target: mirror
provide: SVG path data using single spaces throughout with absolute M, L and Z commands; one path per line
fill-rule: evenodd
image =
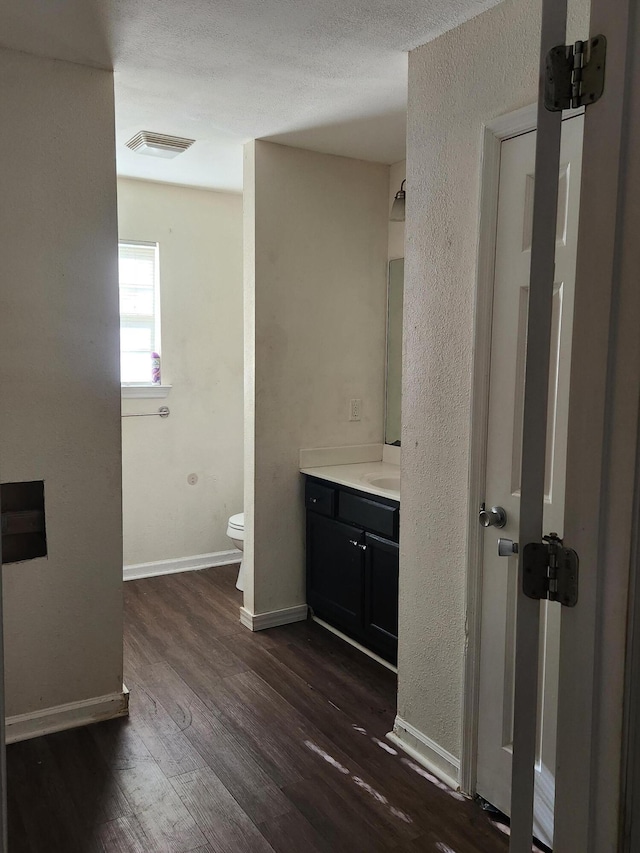
M 386 390 L 385 443 L 400 447 L 401 439 L 401 402 L 402 380 L 402 338 L 403 316 L 404 262 L 404 258 L 389 261 L 388 294 L 387 347 Z

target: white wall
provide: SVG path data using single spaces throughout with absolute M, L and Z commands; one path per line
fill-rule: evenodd
M 303 492 L 298 460 L 300 448 L 383 442 L 383 427 L 389 167 L 260 141 L 248 144 L 245 153 L 245 247 L 247 410 L 246 496 L 254 493 L 255 507 L 245 506 L 249 547 L 245 553 L 254 561 L 255 585 L 245 596 L 245 607 L 257 614 L 305 603 Z M 348 420 L 350 398 L 362 398 L 362 421 Z
M 127 418 L 123 420 L 124 566 L 225 551 L 234 548 L 226 536 L 227 517 L 243 510 L 243 333 L 242 280 L 242 196 L 132 180 L 118 180 L 119 235 L 121 239 L 159 242 L 161 303 L 162 382 L 173 386 L 167 400 L 123 400 L 124 412 L 155 411 L 162 403 L 170 406 L 170 418 Z M 196 485 L 189 485 L 187 478 L 193 472 L 199 477 Z
M 68 63 L 40 59 L 22 53 L 0 50 L 0 160 L 2 167 L 0 218 L 0 469 L 3 482 L 45 479 L 48 557 L 3 567 L 7 714 L 11 716 L 122 691 L 122 567 L 119 342 L 113 74 Z
M 455 758 L 460 756 L 461 705 L 465 631 L 465 592 L 471 380 L 480 164 L 483 122 L 535 102 L 537 95 L 540 2 L 508 0 L 410 54 L 409 67 L 407 232 L 406 237 L 402 461 L 403 467 L 400 590 L 399 715 Z M 587 33 L 586 0 L 580 0 L 580 15 L 573 11 L 569 42 Z M 437 752 L 428 756 L 439 764 Z

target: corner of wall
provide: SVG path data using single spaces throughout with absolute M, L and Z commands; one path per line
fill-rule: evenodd
M 245 528 L 244 551 L 244 609 L 253 614 L 255 605 L 254 580 L 255 502 L 255 449 L 256 427 L 256 297 L 255 289 L 256 275 L 256 140 L 245 143 L 243 155 L 243 234 L 244 280 L 243 284 L 244 302 L 244 512 Z
M 388 215 L 388 166 L 262 141 L 257 141 L 245 147 L 245 312 L 246 356 L 245 559 L 253 568 L 254 584 L 245 594 L 245 608 L 256 617 L 305 605 L 304 515 L 302 478 L 299 467 L 300 448 L 381 443 L 383 433 Z M 348 405 L 350 398 L 363 399 L 363 416 L 360 422 L 349 422 Z
M 394 724 L 393 731 L 387 734 L 387 738 L 400 748 L 436 778 L 431 781 L 442 782 L 448 789 L 459 790 L 459 785 L 460 762 L 457 758 L 416 728 L 397 715 Z
M 3 173 L 0 212 L 0 278 L 2 285 L 0 319 L 0 365 L 2 385 L 0 465 L 3 481 L 44 480 L 48 557 L 4 568 L 4 625 L 7 716 L 22 717 L 118 694 L 122 688 L 122 525 L 117 228 L 113 73 L 66 62 L 49 60 L 14 51 L 0 50 L 0 101 L 3 106 L 0 140 Z
M 472 368 L 474 327 L 473 308 L 476 283 L 482 130 L 487 121 L 536 101 L 538 76 L 539 6 L 520 0 L 507 0 L 410 53 L 407 159 L 407 196 L 402 433 L 403 500 L 401 537 L 399 711 L 418 735 L 413 739 L 430 747 L 435 742 L 450 755 L 461 754 L 462 711 L 464 676 L 466 559 L 469 511 L 468 479 L 471 427 Z M 422 524 L 424 507 L 437 505 L 449 522 L 446 529 Z M 464 47 L 464 67 L 455 60 Z M 469 89 L 469 78 L 478 83 Z

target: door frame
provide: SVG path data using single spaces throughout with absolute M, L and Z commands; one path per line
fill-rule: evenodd
M 8 812 L 7 789 L 6 746 L 5 679 L 4 652 L 3 580 L 2 557 L 2 542 L 0 536 L 0 853 L 8 853 Z
M 624 810 L 638 794 L 640 763 L 632 764 L 628 755 L 635 732 L 623 728 L 630 700 L 628 644 L 635 614 L 630 611 L 629 581 L 640 520 L 633 513 L 637 466 L 639 462 L 640 390 L 640 291 L 637 287 L 640 247 L 637 236 L 640 219 L 640 166 L 630 153 L 640 131 L 640 12 L 630 0 L 591 0 L 590 35 L 604 33 L 608 39 L 607 78 L 603 98 L 586 111 L 578 247 L 578 260 L 570 400 L 565 533 L 567 544 L 577 549 L 581 559 L 580 606 L 562 612 L 555 843 L 557 853 L 615 851 L 623 845 Z M 474 793 L 475 784 L 482 577 L 479 556 L 480 540 L 476 514 L 483 490 L 488 405 L 486 399 L 492 295 L 499 145 L 523 122 L 526 131 L 525 110 L 486 125 L 483 154 L 476 304 L 467 560 L 467 648 L 465 657 L 460 784 L 465 792 Z
M 578 850 L 588 853 L 620 850 L 623 808 L 629 780 L 622 778 L 628 741 L 624 739 L 625 674 L 630 615 L 629 581 L 633 562 L 633 543 L 639 520 L 634 517 L 640 397 L 640 290 L 637 285 L 640 248 L 637 237 L 640 224 L 640 169 L 633 152 L 640 126 L 640 15 L 634 0 L 591 0 L 590 35 L 604 33 L 607 39 L 606 83 L 602 98 L 586 110 L 576 291 L 570 400 L 565 537 L 581 558 L 579 606 L 562 614 L 556 800 L 556 853 Z
M 483 532 L 478 522 L 478 513 L 481 502 L 485 499 L 486 471 L 486 451 L 488 432 L 492 324 L 501 150 L 503 141 L 537 130 L 537 103 L 533 104 L 491 120 L 484 126 L 480 174 L 480 198 L 474 317 L 474 338 L 472 384 L 466 563 L 466 594 L 465 598 L 466 638 L 462 708 L 461 748 L 459 782 L 462 792 L 472 795 L 476 794 L 482 600 L 483 576 Z M 584 108 L 564 112 L 563 121 L 584 114 Z
M 633 853 L 640 848 L 640 727 L 638 723 L 640 716 L 640 523 L 640 460 L 637 456 L 635 478 L 635 497 L 633 515 L 634 522 L 631 563 L 629 618 L 625 693 L 624 748 L 625 758 L 623 764 L 624 815 L 621 824 L 621 853 Z

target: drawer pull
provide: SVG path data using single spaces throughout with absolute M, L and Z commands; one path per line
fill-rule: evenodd
M 355 547 L 359 548 L 360 550 L 365 551 L 367 550 L 367 545 L 359 543 L 357 540 L 349 540 L 350 544 L 351 544 Z
M 315 482 L 307 482 L 305 492 L 305 505 L 308 511 L 331 517 L 333 517 L 335 513 L 336 493 L 334 489 Z

